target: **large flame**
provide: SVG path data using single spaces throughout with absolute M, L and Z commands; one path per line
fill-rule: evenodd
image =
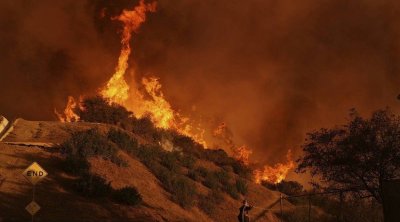
M 152 77 L 149 78 L 143 77 L 141 83 L 144 87 L 146 93 L 148 97 L 146 100 L 145 97 L 140 91 L 135 88 L 134 96 L 125 106 L 134 112 L 135 116 L 139 118 L 147 114 L 150 114 L 151 120 L 157 127 L 165 129 L 171 129 L 175 130 L 181 134 L 185 135 L 190 137 L 207 148 L 207 144 L 204 138 L 205 130 L 198 124 L 193 123 L 189 118 L 185 117 L 178 112 L 173 109 L 170 104 L 165 98 L 162 91 L 162 86 L 160 83 L 158 78 Z
M 143 77 L 140 83 L 136 83 L 128 84 L 125 78 L 126 72 L 129 66 L 128 60 L 131 53 L 131 48 L 130 43 L 133 33 L 138 31 L 142 23 L 146 22 L 146 13 L 156 11 L 156 2 L 148 4 L 144 3 L 144 0 L 140 0 L 140 4 L 132 10 L 125 10 L 118 16 L 111 19 L 122 22 L 123 26 L 121 44 L 122 46 L 115 72 L 105 86 L 100 90 L 100 94 L 111 102 L 122 105 L 134 113 L 135 117 L 140 118 L 146 115 L 150 115 L 151 119 L 155 126 L 165 129 L 172 129 L 182 134 L 192 138 L 206 148 L 207 144 L 204 138 L 205 130 L 201 125 L 182 115 L 173 109 L 170 103 L 166 100 L 162 91 L 162 86 L 157 77 Z M 265 166 L 263 170 L 255 170 L 256 182 L 260 183 L 263 179 L 277 183 L 284 179 L 289 171 L 289 170 L 295 166 L 288 152 L 288 163 L 284 164 L 278 164 L 273 167 L 269 166 Z M 243 146 L 236 148 L 232 140 L 232 136 L 225 123 L 222 123 L 213 133 L 213 137 L 218 137 L 223 139 L 225 144 L 234 152 L 233 156 L 245 164 L 249 164 L 249 159 L 252 152 L 247 146 Z M 60 121 L 65 122 L 79 121 L 79 117 L 74 111 L 79 104 L 70 95 L 66 108 L 62 114 L 55 111 Z M 161 141 L 169 146 L 171 141 Z M 132 70 L 133 74 L 136 71 Z M 104 10 L 102 13 L 104 17 Z
M 263 169 L 254 171 L 255 181 L 256 183 L 260 183 L 263 181 L 267 181 L 275 184 L 279 183 L 286 178 L 286 177 L 290 170 L 294 168 L 295 165 L 292 159 L 291 154 L 291 150 L 289 150 L 286 157 L 287 157 L 287 163 L 283 164 L 284 163 L 279 163 L 273 166 L 274 167 L 266 165 Z
M 101 95 L 114 103 L 120 104 L 133 111 L 137 119 L 145 115 L 150 114 L 151 119 L 155 126 L 165 129 L 174 129 L 180 133 L 191 137 L 197 142 L 205 146 L 207 145 L 203 137 L 204 131 L 192 125 L 189 119 L 184 117 L 177 112 L 173 110 L 169 102 L 165 99 L 161 89 L 162 86 L 157 78 L 143 78 L 141 82 L 147 97 L 133 84 L 131 88 L 127 83 L 124 77 L 128 66 L 128 59 L 131 52 L 130 41 L 132 37 L 132 33 L 137 31 L 142 23 L 146 21 L 146 12 L 154 12 L 156 8 L 156 3 L 146 4 L 141 0 L 139 5 L 132 10 L 124 10 L 121 15 L 113 19 L 123 22 L 122 40 L 121 41 L 122 47 L 115 73 L 108 82 L 104 89 L 101 90 Z
M 76 107 L 77 109 L 77 103 L 73 97 L 69 95 L 68 100 L 66 107 L 62 113 L 57 112 L 57 110 L 54 110 L 54 111 L 58 118 L 61 122 L 74 122 L 79 121 L 80 117 L 75 112 Z
M 121 41 L 122 47 L 115 73 L 114 73 L 112 77 L 108 82 L 105 88 L 101 92 L 102 96 L 110 99 L 110 101 L 121 104 L 123 104 L 127 101 L 128 97 L 129 86 L 124 78 L 124 75 L 128 67 L 128 59 L 131 52 L 130 41 L 132 36 L 132 32 L 136 32 L 139 28 L 142 23 L 146 20 L 146 11 L 154 12 L 156 9 L 156 3 L 154 2 L 150 4 L 145 4 L 143 0 L 141 0 L 138 6 L 137 6 L 132 10 L 123 10 L 122 14 L 117 17 L 113 18 L 123 23 L 122 41 Z

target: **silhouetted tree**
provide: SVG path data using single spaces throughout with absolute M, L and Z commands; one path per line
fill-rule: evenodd
M 354 190 L 355 197 L 374 197 L 378 202 L 383 203 L 382 188 L 382 182 L 399 178 L 400 174 L 400 117 L 386 109 L 375 111 L 370 118 L 363 118 L 353 109 L 350 113 L 350 118 L 347 124 L 342 126 L 338 126 L 331 129 L 321 129 L 315 132 L 309 133 L 303 148 L 304 154 L 298 161 L 299 164 L 297 170 L 299 172 L 309 171 L 313 176 L 317 175 L 320 179 L 322 187 L 327 188 L 350 190 Z

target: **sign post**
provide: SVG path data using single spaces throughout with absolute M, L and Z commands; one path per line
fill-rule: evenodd
M 25 209 L 30 213 L 32 218 L 32 222 L 34 221 L 34 215 L 39 211 L 41 207 L 35 202 L 35 187 L 38 182 L 45 178 L 48 174 L 38 163 L 34 162 L 28 167 L 27 167 L 23 173 L 24 177 L 33 185 L 32 198 L 32 202 L 31 202 L 27 205 Z

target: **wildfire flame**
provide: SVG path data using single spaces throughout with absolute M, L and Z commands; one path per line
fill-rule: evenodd
M 237 148 L 235 152 L 234 157 L 243 163 L 243 164 L 247 165 L 249 164 L 249 160 L 251 153 L 252 155 L 252 150 L 247 147 L 248 146 L 243 145 L 243 146 Z
M 165 98 L 162 91 L 162 86 L 159 81 L 159 79 L 154 77 L 148 78 L 143 78 L 141 83 L 144 87 L 146 94 L 151 98 L 145 99 L 144 95 L 139 90 L 135 89 L 135 97 L 128 103 L 124 105 L 132 110 L 137 118 L 139 118 L 147 114 L 150 114 L 151 119 L 155 126 L 160 128 L 167 129 L 171 129 L 175 130 L 181 134 L 185 135 L 190 137 L 207 148 L 207 144 L 204 138 L 205 129 L 204 131 L 199 124 L 195 124 L 188 118 L 183 116 L 178 112 L 172 109 L 171 105 Z
M 225 122 L 224 124 L 224 122 L 220 124 L 213 130 L 213 136 L 218 139 L 223 141 L 224 146 L 233 152 L 233 157 L 235 158 L 244 164 L 247 165 L 249 164 L 249 160 L 250 156 L 253 152 L 250 148 L 245 145 L 243 145 L 239 147 L 237 147 L 233 140 L 233 136 L 232 133 Z
M 138 31 L 142 23 L 146 22 L 146 12 L 155 12 L 156 8 L 156 2 L 145 4 L 144 0 L 140 0 L 139 5 L 132 10 L 125 10 L 118 16 L 111 19 L 122 22 L 123 26 L 121 43 L 122 47 L 114 73 L 103 89 L 100 89 L 100 94 L 112 103 L 116 103 L 121 105 L 133 112 L 137 119 L 149 114 L 153 123 L 157 127 L 165 129 L 172 129 L 182 134 L 192 138 L 206 148 L 207 144 L 204 138 L 205 130 L 201 125 L 182 115 L 173 109 L 170 103 L 166 100 L 162 91 L 162 86 L 158 78 L 154 77 L 143 77 L 140 83 L 134 83 L 129 85 L 125 79 L 125 75 L 129 66 L 128 61 L 131 51 L 130 41 L 133 33 Z M 287 156 L 288 160 L 287 164 L 277 164 L 273 167 L 269 166 L 264 166 L 263 170 L 255 170 L 256 183 L 259 183 L 264 180 L 278 183 L 284 179 L 289 171 L 294 167 L 290 151 Z M 222 138 L 224 141 L 234 153 L 234 157 L 241 161 L 245 164 L 249 164 L 249 158 L 253 151 L 246 146 L 235 148 L 231 134 L 224 122 L 213 132 L 213 136 Z M 73 97 L 69 96 L 66 108 L 62 114 L 55 112 L 61 122 L 71 122 L 79 120 L 79 116 L 74 111 L 80 103 L 76 102 Z M 167 146 L 170 147 L 170 141 L 160 141 Z M 105 9 L 103 9 L 100 16 L 105 17 Z M 139 88 L 144 88 L 142 92 Z
M 124 75 L 128 67 L 128 59 L 131 52 L 130 42 L 132 35 L 132 33 L 137 31 L 142 23 L 146 20 L 146 11 L 154 12 L 156 9 L 156 2 L 149 4 L 145 4 L 143 0 L 141 0 L 138 6 L 137 6 L 132 10 L 123 10 L 122 14 L 112 19 L 117 20 L 123 23 L 122 41 L 121 41 L 122 47 L 115 73 L 114 73 L 112 77 L 108 82 L 105 88 L 101 92 L 102 96 L 110 99 L 110 101 L 121 104 L 124 104 L 127 100 L 129 96 L 128 92 L 130 88 L 124 78 Z
M 279 163 L 272 167 L 267 165 L 261 170 L 256 170 L 254 171 L 255 181 L 256 183 L 260 183 L 263 181 L 267 181 L 275 184 L 279 183 L 286 178 L 286 177 L 289 172 L 295 165 L 292 159 L 291 154 L 291 150 L 289 150 L 286 157 L 287 157 L 287 164 Z
M 79 121 L 80 117 L 76 114 L 74 110 L 77 108 L 77 103 L 75 100 L 71 95 L 70 97 L 69 95 L 67 104 L 62 114 L 57 112 L 57 110 L 54 110 L 54 111 L 58 118 L 61 122 L 74 122 Z
M 225 144 L 225 145 L 231 149 L 235 146 L 233 141 L 232 134 L 228 128 L 227 124 L 223 122 L 214 129 L 213 134 L 214 137 L 222 140 Z
M 137 31 L 142 23 L 146 21 L 146 12 L 154 12 L 156 9 L 156 3 L 145 4 L 143 0 L 132 10 L 124 10 L 121 15 L 113 19 L 123 22 L 122 40 L 121 41 L 122 47 L 115 73 L 108 82 L 104 89 L 101 90 L 101 95 L 106 98 L 111 102 L 120 104 L 131 110 L 138 119 L 146 114 L 150 114 L 151 119 L 155 126 L 165 129 L 174 129 L 180 133 L 191 137 L 197 142 L 205 146 L 207 145 L 203 137 L 204 131 L 190 123 L 189 119 L 184 117 L 177 112 L 173 110 L 169 102 L 165 99 L 161 89 L 161 85 L 158 78 L 153 77 L 149 78 L 143 78 L 141 83 L 150 99 L 146 99 L 145 95 L 134 85 L 131 89 L 125 80 L 124 76 L 128 67 L 128 59 L 131 52 L 130 41 L 132 37 L 132 33 Z

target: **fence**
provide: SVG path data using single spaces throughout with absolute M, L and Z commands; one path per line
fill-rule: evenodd
M 345 209 L 346 203 L 346 193 L 355 191 L 353 190 L 333 190 L 335 191 L 309 193 L 298 195 L 287 195 L 281 194 L 279 199 L 278 199 L 266 208 L 254 207 L 265 210 L 255 217 L 253 221 L 257 221 L 265 216 L 266 212 L 273 211 L 279 218 L 281 222 L 301 221 L 304 222 L 314 222 L 321 221 L 317 218 L 324 213 L 329 215 L 331 219 L 326 221 L 344 222 L 355 221 L 354 218 L 359 218 L 363 217 L 367 219 L 361 221 L 383 221 L 379 206 L 375 208 L 379 209 L 375 212 L 371 211 L 370 213 L 377 216 L 374 218 L 370 218 L 369 214 L 364 215 L 358 214 L 358 209 Z M 325 210 L 321 210 L 321 205 L 330 204 Z M 289 214 L 297 211 L 302 212 L 299 214 L 294 216 Z M 285 206 L 286 202 L 290 202 L 290 210 L 289 206 Z M 325 196 L 329 196 L 331 202 L 327 203 L 328 198 Z M 350 211 L 354 215 L 348 216 Z M 325 212 L 328 207 L 330 212 Z M 291 204 L 296 203 L 298 204 Z

